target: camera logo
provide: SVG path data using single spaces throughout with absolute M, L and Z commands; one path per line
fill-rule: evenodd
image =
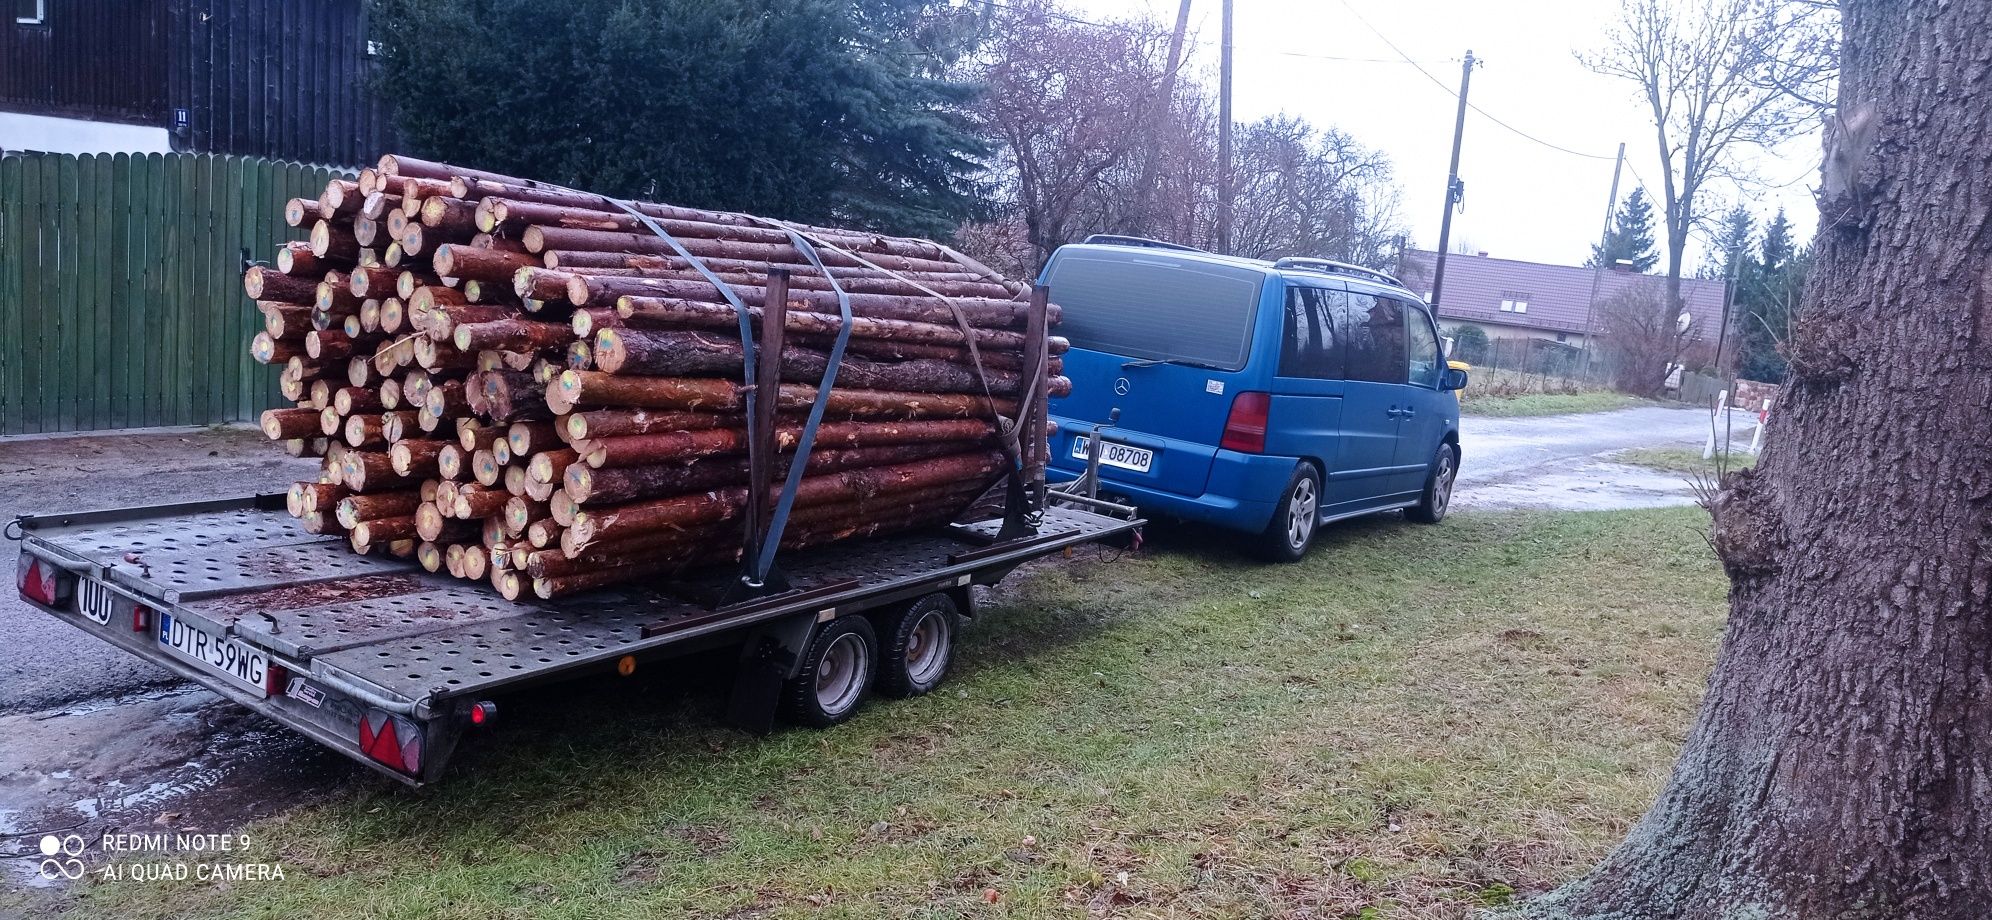
M 78 880 L 85 874 L 85 866 L 80 857 L 86 847 L 83 838 L 73 834 L 61 837 L 51 834 L 41 837 L 40 850 L 44 857 L 38 870 L 45 880 Z

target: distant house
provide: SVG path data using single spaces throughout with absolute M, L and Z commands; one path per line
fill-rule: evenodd
M 12 15 L 0 22 L 0 150 L 35 150 L 64 153 L 181 152 L 237 154 L 349 166 L 371 161 L 388 145 L 389 122 L 366 86 L 371 65 L 365 35 L 365 0 L 5 0 Z
M 1606 325 L 1596 309 L 1629 292 L 1661 294 L 1664 278 L 1621 270 L 1604 270 L 1493 258 L 1482 255 L 1449 255 L 1436 317 L 1445 331 L 1464 324 L 1480 326 L 1491 339 L 1544 339 L 1581 347 L 1589 331 L 1603 332 Z M 1719 330 L 1727 285 L 1720 280 L 1682 279 L 1682 296 L 1694 338 L 1713 343 Z M 1398 275 L 1405 285 L 1430 300 L 1435 252 L 1408 249 L 1401 259 Z

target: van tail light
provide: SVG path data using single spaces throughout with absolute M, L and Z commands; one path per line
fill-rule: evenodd
M 1223 433 L 1221 447 L 1229 450 L 1252 453 L 1264 452 L 1270 401 L 1269 394 L 1262 392 L 1240 392 L 1233 400 Z
M 72 593 L 74 579 L 55 565 L 30 555 L 22 554 L 17 571 L 17 589 L 23 598 L 50 607 L 62 607 Z
M 423 736 L 419 727 L 412 721 L 383 711 L 370 709 L 364 715 L 359 724 L 359 747 L 370 759 L 403 773 L 419 776 L 421 771 Z

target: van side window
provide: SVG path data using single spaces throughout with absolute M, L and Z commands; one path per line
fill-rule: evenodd
M 1343 345 L 1329 301 L 1340 293 L 1317 288 L 1295 285 L 1287 288 L 1283 325 L 1283 344 L 1277 371 L 1277 376 L 1323 379 L 1338 379 L 1342 377 Z
M 1336 325 L 1345 331 L 1346 343 L 1347 379 L 1352 380 L 1403 384 L 1407 378 L 1406 330 L 1403 305 L 1392 300 L 1355 292 L 1342 295 L 1342 321 Z
M 1436 389 L 1443 365 L 1441 361 L 1439 342 L 1431 321 L 1424 309 L 1412 304 L 1403 310 L 1407 326 L 1409 383 Z

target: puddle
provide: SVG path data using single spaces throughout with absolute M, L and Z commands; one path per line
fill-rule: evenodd
M 246 823 L 327 797 L 366 773 L 363 768 L 256 713 L 203 690 L 185 689 L 88 701 L 48 711 L 0 716 L 0 736 L 8 740 L 0 752 L 0 858 L 0 877 L 0 883 L 12 888 L 59 887 L 67 880 L 45 878 L 37 851 L 45 835 L 76 836 L 87 842 L 82 857 L 89 864 L 105 834 L 210 834 L 231 832 Z
M 1522 476 L 1489 482 L 1460 483 L 1456 497 L 1458 509 L 1492 510 L 1507 509 L 1604 510 L 1677 506 L 1695 504 L 1696 498 L 1691 480 L 1683 474 L 1596 460 L 1578 462 L 1566 468 L 1539 468 Z

